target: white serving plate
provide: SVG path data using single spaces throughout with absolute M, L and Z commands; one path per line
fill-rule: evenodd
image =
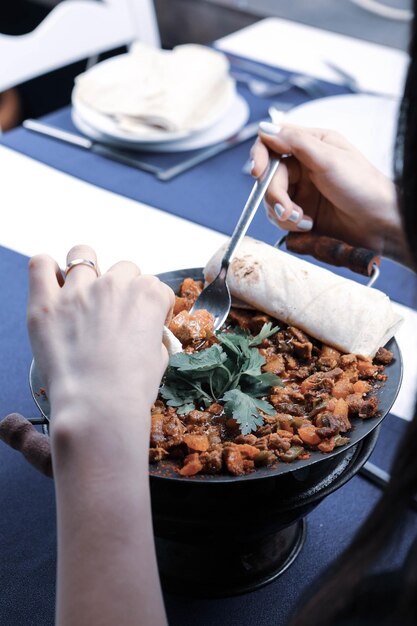
M 197 133 L 179 136 L 175 139 L 171 138 L 167 140 L 165 135 L 163 140 L 144 141 L 127 133 L 114 133 L 112 129 L 97 126 L 95 116 L 91 116 L 84 106 L 72 106 L 72 118 L 75 125 L 81 132 L 96 141 L 115 147 L 126 149 L 157 152 L 172 152 L 187 151 L 206 147 L 224 140 L 232 136 L 240 130 L 247 122 L 250 114 L 249 106 L 242 96 L 236 94 L 221 118 L 208 128 Z
M 338 131 L 356 147 L 379 169 L 388 176 L 392 177 L 392 166 L 398 113 L 400 102 L 398 98 L 360 94 L 334 96 L 315 100 L 291 109 L 285 116 L 285 122 L 302 126 L 324 128 Z

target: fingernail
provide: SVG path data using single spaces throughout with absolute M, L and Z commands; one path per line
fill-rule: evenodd
M 280 219 L 281 219 L 285 211 L 285 209 L 280 203 L 276 203 L 274 207 L 274 210 L 279 220 Z
M 250 173 L 252 173 L 255 166 L 255 161 L 252 159 L 250 162 Z
M 299 229 L 306 231 L 310 231 L 312 228 L 313 224 L 312 220 L 303 218 L 297 225 Z
M 261 122 L 259 125 L 259 129 L 263 132 L 269 135 L 275 136 L 278 135 L 281 129 L 281 126 L 268 122 Z
M 290 215 L 287 219 L 292 222 L 295 223 L 297 223 L 299 219 L 300 216 L 298 211 L 294 210 L 293 210 Z

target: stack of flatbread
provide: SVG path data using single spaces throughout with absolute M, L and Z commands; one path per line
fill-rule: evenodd
M 216 121 L 235 95 L 235 84 L 229 75 L 229 64 L 223 53 L 202 46 L 190 44 L 178 46 L 171 51 L 157 49 L 137 42 L 128 53 L 97 65 L 77 77 L 73 97 L 77 101 L 104 115 L 110 116 L 121 129 L 135 133 L 158 130 L 168 132 L 194 131 L 206 128 Z
M 394 310 L 388 296 L 376 289 L 367 287 L 279 250 L 262 242 L 246 237 L 240 245 L 230 266 L 227 280 L 232 295 L 247 304 L 278 319 L 303 330 L 315 338 L 344 352 L 373 357 L 380 346 L 384 346 L 394 335 L 403 320 Z M 223 246 L 208 263 L 204 272 L 206 281 L 211 282 L 217 275 L 226 246 Z

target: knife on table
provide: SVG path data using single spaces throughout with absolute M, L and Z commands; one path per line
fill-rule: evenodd
M 269 81 L 279 84 L 288 78 L 288 74 L 282 72 L 277 69 L 270 68 L 253 61 L 232 55 L 226 53 L 231 66 L 230 70 L 232 74 L 237 70 L 238 71 L 246 72 L 255 76 L 263 78 Z
M 126 153 L 103 145 L 87 138 L 58 128 L 33 119 L 28 119 L 23 122 L 23 127 L 29 130 L 69 144 L 77 146 L 109 159 L 152 174 L 158 174 L 163 171 L 161 167 L 145 162 L 141 161 Z
M 180 174 L 211 158 L 236 146 L 247 141 L 257 135 L 261 119 L 245 126 L 241 130 L 231 137 L 205 149 L 191 157 L 183 161 L 178 164 L 160 171 L 156 175 L 159 180 L 168 181 Z

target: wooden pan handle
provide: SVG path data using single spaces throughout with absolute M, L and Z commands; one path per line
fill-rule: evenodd
M 319 236 L 309 233 L 299 233 L 291 232 L 286 237 L 286 246 L 289 251 L 304 255 L 309 255 L 319 260 L 334 266 L 342 266 L 348 268 L 354 272 L 367 276 L 372 274 L 373 264 L 380 265 L 380 258 L 374 251 L 364 248 L 354 247 L 339 240 L 324 236 Z
M 21 452 L 26 459 L 30 463 L 38 470 L 45 475 L 49 477 L 53 477 L 52 461 L 49 437 L 37 431 L 31 422 L 18 413 L 12 413 L 0 421 L 0 439 L 13 448 Z

